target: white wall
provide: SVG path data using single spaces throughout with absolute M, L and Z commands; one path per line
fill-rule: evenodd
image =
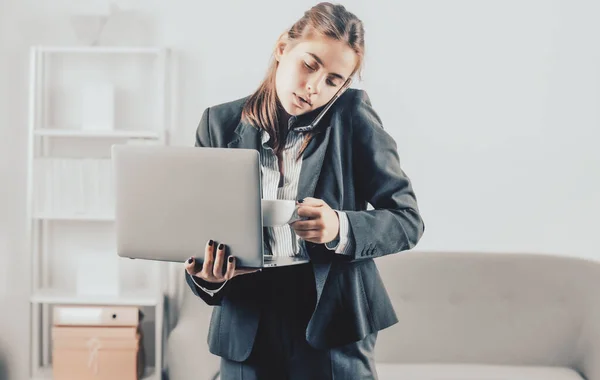
M 600 6 L 597 2 L 537 1 L 504 2 L 496 1 L 426 1 L 407 4 L 380 13 L 379 22 L 371 24 L 371 82 L 369 86 L 387 124 L 399 141 L 403 158 L 414 181 L 428 229 L 422 248 L 528 251 L 592 256 L 600 254 L 600 240 L 596 232 L 600 207 L 600 150 L 595 146 L 600 134 L 600 48 L 595 41 L 600 29 L 598 18 Z
M 367 62 L 364 84 L 387 129 L 397 139 L 404 167 L 413 181 L 427 227 L 420 249 L 546 252 L 597 258 L 600 254 L 599 216 L 600 212 L 600 150 L 595 146 L 600 137 L 600 22 L 600 4 L 594 1 L 540 0 L 510 1 L 411 1 L 344 1 L 366 24 Z M 276 0 L 200 2 L 180 0 L 168 2 L 129 1 L 118 4 L 142 11 L 155 20 L 155 31 L 149 35 L 156 43 L 171 46 L 179 55 L 178 121 L 172 138 L 176 144 L 192 144 L 195 127 L 205 107 L 250 94 L 263 76 L 275 38 L 315 2 L 304 0 L 284 4 Z M 12 379 L 26 378 L 27 351 L 16 343 L 27 338 L 27 261 L 24 246 L 25 168 L 27 113 L 27 53 L 30 44 L 75 44 L 66 15 L 73 10 L 95 10 L 107 5 L 106 1 L 61 1 L 1 0 L 0 9 L 0 223 L 0 264 L 9 263 L 11 288 L 0 301 L 13 306 L 7 314 L 0 313 L 0 364 L 8 351 Z

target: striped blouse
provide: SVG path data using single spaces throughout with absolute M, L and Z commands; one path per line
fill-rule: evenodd
M 284 175 L 280 174 L 278 159 L 273 150 L 268 144 L 270 136 L 266 131 L 262 129 L 260 154 L 262 178 L 262 199 L 296 200 L 299 180 L 302 163 L 302 158 L 295 160 L 304 140 L 305 128 L 301 127 L 291 128 L 296 119 L 293 115 L 288 124 L 290 128 L 282 154 L 283 171 Z M 266 227 L 267 241 L 273 255 L 278 256 L 307 256 L 306 252 L 300 252 L 299 239 L 290 225 Z M 337 211 L 340 223 L 339 239 L 326 244 L 327 248 L 338 253 L 344 253 L 349 237 L 348 219 L 344 212 Z

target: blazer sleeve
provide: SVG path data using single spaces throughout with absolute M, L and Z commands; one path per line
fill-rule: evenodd
M 212 147 L 211 139 L 209 123 L 209 118 L 210 108 L 206 108 L 202 116 L 196 131 L 195 147 Z
M 401 168 L 396 142 L 383 128 L 381 120 L 372 107 L 368 95 L 363 91 L 357 91 L 351 117 L 355 181 L 358 193 L 373 206 L 374 210 L 351 211 L 343 210 L 347 215 L 352 235 L 354 251 L 347 253 L 355 260 L 378 257 L 410 249 L 416 245 L 424 232 L 424 223 L 420 215 L 415 195 L 410 180 Z
M 184 274 L 186 282 L 194 294 L 211 306 L 217 306 L 221 305 L 222 299 L 226 293 L 226 288 L 228 288 L 229 280 L 225 286 L 220 291 L 216 292 L 212 295 L 204 291 L 196 285 L 189 274 L 184 269 Z M 203 286 L 210 286 L 209 282 L 206 282 L 201 279 L 197 278 L 196 280 Z

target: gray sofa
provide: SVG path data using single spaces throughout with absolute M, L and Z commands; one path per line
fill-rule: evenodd
M 434 252 L 418 252 L 414 251 L 380 258 L 376 261 L 401 322 L 380 332 L 376 349 L 377 369 L 381 380 L 600 380 L 600 263 L 570 257 L 529 254 Z M 178 322 L 168 338 L 167 359 L 170 380 L 189 379 L 213 379 L 219 367 L 219 359 L 208 352 L 206 342 L 207 329 L 211 308 L 185 289 Z

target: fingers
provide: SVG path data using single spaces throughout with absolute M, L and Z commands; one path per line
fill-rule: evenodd
M 318 231 L 301 231 L 297 232 L 297 234 L 300 238 L 304 240 L 309 241 L 316 243 L 321 243 L 321 239 L 323 235 L 322 232 Z
M 214 264 L 212 271 L 213 276 L 217 279 L 219 280 L 223 280 L 223 269 L 225 250 L 225 245 L 221 243 L 222 244 L 219 244 L 215 259 Z
M 190 257 L 185 263 L 185 268 L 188 274 L 192 275 L 196 275 L 198 272 L 195 267 L 196 262 L 195 261 L 193 257 Z
M 209 240 L 205 248 L 204 262 L 201 269 L 199 269 L 199 264 L 192 256 L 187 260 L 184 265 L 188 274 L 201 278 L 206 281 L 211 282 L 222 282 L 230 279 L 238 275 L 253 273 L 260 271 L 262 269 L 249 269 L 245 268 L 241 269 L 236 269 L 236 260 L 234 256 L 230 256 L 227 261 L 226 272 L 223 274 L 223 268 L 225 261 L 226 244 L 221 244 L 217 245 L 213 240 Z
M 304 218 L 316 219 L 321 217 L 323 210 L 321 206 L 308 206 L 300 205 L 298 208 L 298 216 Z
M 307 197 L 302 200 L 303 201 L 298 201 L 297 204 L 299 205 L 316 207 L 320 207 L 325 205 L 327 203 L 321 199 L 311 197 Z
M 225 279 L 228 280 L 234 277 L 235 277 L 235 258 L 234 256 L 230 256 L 228 259 L 227 268 L 225 275 Z
M 320 219 L 316 219 L 318 220 L 299 221 L 295 222 L 291 225 L 295 232 L 310 231 L 319 231 L 325 228 L 323 221 Z
M 214 246 L 215 244 L 213 240 L 209 240 L 205 248 L 204 263 L 203 262 L 202 275 L 206 278 L 211 277 L 213 274 L 214 252 Z

